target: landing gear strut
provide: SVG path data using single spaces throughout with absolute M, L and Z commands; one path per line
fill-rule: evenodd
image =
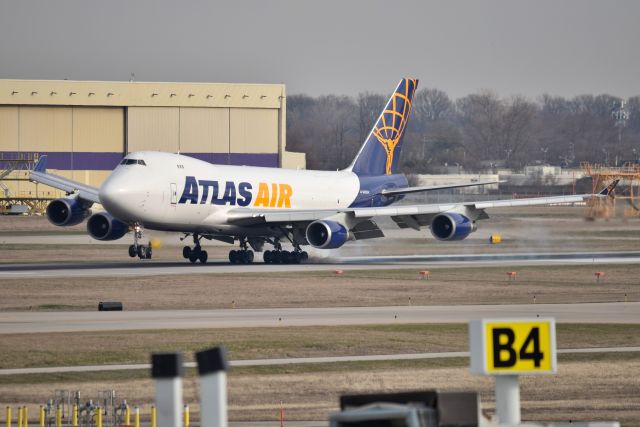
M 134 244 L 129 246 L 128 250 L 129 256 L 133 258 L 137 256 L 141 259 L 152 259 L 152 250 L 150 242 L 148 246 L 140 245 L 139 241 L 143 236 L 143 232 L 142 228 L 139 223 L 134 223 Z
M 200 241 L 202 237 L 195 233 L 193 235 L 194 248 L 191 248 L 188 246 L 183 247 L 183 257 L 188 260 L 192 263 L 199 261 L 204 265 L 208 259 L 208 255 L 207 251 L 202 249 L 200 245 Z
M 274 247 L 273 251 L 268 250 L 264 252 L 263 257 L 265 263 L 280 264 L 299 264 L 308 260 L 308 253 L 300 248 L 299 244 L 293 240 L 289 239 L 294 247 L 294 251 L 289 251 L 283 250 L 279 239 L 275 239 L 272 243 Z
M 240 237 L 240 250 L 231 250 L 229 253 L 229 261 L 233 264 L 249 264 L 253 263 L 254 257 L 254 252 L 248 248 L 248 243 L 246 237 Z

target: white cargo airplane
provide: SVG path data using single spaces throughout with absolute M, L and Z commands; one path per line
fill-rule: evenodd
M 126 155 L 99 189 L 61 177 L 46 173 L 46 156 L 42 156 L 31 174 L 31 180 L 65 191 L 69 196 L 50 202 L 46 216 L 56 226 L 76 225 L 87 219 L 87 232 L 97 240 L 116 240 L 133 230 L 134 242 L 129 248 L 130 257 L 152 258 L 152 247 L 139 244 L 144 229 L 180 232 L 193 238 L 194 247 L 184 246 L 182 255 L 193 263 L 207 261 L 207 252 L 201 248 L 201 238 L 214 239 L 233 244 L 238 241 L 241 249 L 229 251 L 230 263 L 251 263 L 255 256 L 252 250 L 262 252 L 265 243 L 274 246 L 263 253 L 265 263 L 300 263 L 309 257 L 301 247 L 307 245 L 320 249 L 337 249 L 350 240 L 371 239 L 385 236 L 374 220 L 379 217 L 391 217 L 401 229 L 429 227 L 436 240 L 463 240 L 476 229 L 476 221 L 489 218 L 484 209 L 493 208 L 579 202 L 595 195 L 590 194 L 510 200 L 390 206 L 408 193 L 487 184 L 479 183 L 430 187 L 409 187 L 405 175 L 396 173 L 404 134 L 418 80 L 405 78 L 401 80 L 351 165 L 340 171 L 291 170 L 274 168 L 216 165 L 183 155 L 159 152 L 136 152 Z M 617 180 L 597 195 L 601 197 L 612 193 Z M 90 207 L 96 202 L 106 210 L 91 214 Z M 289 241 L 294 248 L 291 252 L 282 249 L 282 241 Z

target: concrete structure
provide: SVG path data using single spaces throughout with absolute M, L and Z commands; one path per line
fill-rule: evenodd
M 181 153 L 214 163 L 244 165 L 298 168 L 305 168 L 304 154 L 286 152 L 286 101 L 284 85 L 184 83 L 59 81 L 0 80 L 0 169 L 8 169 L 8 159 L 27 158 L 26 166 L 36 160 L 39 154 L 49 154 L 48 166 L 53 172 L 93 186 L 99 186 L 125 153 L 142 150 L 155 150 Z M 55 197 L 61 194 L 51 188 L 39 188 L 24 179 L 27 173 L 16 170 L 4 184 L 13 197 Z M 18 169 L 27 169 L 24 162 Z

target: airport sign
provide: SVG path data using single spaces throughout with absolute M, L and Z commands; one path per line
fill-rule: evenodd
M 537 318 L 535 319 L 487 319 L 471 321 L 469 325 L 471 361 L 471 369 L 472 373 L 484 375 L 510 375 L 555 374 L 557 369 L 555 318 Z

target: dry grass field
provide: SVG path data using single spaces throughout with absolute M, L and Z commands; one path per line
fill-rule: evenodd
M 98 300 L 122 300 L 126 310 L 346 306 L 534 303 L 548 303 L 640 301 L 640 265 L 596 264 L 563 266 L 552 264 L 544 266 L 457 268 L 433 265 L 419 267 L 431 271 L 431 280 L 418 280 L 418 267 L 367 271 L 348 270 L 339 277 L 331 271 L 292 273 L 193 274 L 185 276 L 114 278 L 106 277 L 58 279 L 0 279 L 0 310 L 95 310 Z M 0 335 L 0 368 L 146 362 L 151 351 L 183 351 L 189 355 L 198 349 L 224 343 L 232 359 L 402 353 L 467 350 L 467 334 L 465 325 L 372 325 L 368 326 L 205 330 L 119 331 L 97 333 Z M 443 390 L 479 390 L 487 413 L 493 412 L 493 380 L 469 374 L 467 358 L 412 361 L 321 364 L 233 369 L 229 378 L 230 418 L 234 420 L 277 420 L 281 401 L 289 419 L 326 419 L 327 412 L 337 409 L 338 398 L 342 393 L 436 388 Z M 428 231 L 399 230 L 389 223 L 381 223 L 389 239 L 350 243 L 331 256 L 427 254 L 482 254 L 523 252 L 640 251 L 640 220 L 584 221 L 582 208 L 514 208 L 490 213 L 491 219 L 480 224 L 480 230 L 463 242 L 435 242 Z M 544 421 L 619 420 L 624 425 L 640 425 L 640 353 L 609 354 L 559 355 L 559 375 L 522 378 L 523 419 Z M 130 238 L 106 244 L 86 238 L 83 225 L 63 229 L 54 227 L 41 217 L 0 217 L 0 263 L 109 261 L 140 263 L 125 254 Z M 153 399 L 153 387 L 146 371 L 0 377 L 0 406 L 30 403 L 30 416 L 35 417 L 37 405 L 48 399 L 55 389 L 80 390 L 88 400 L 100 390 L 113 389 L 146 412 Z M 559 348 L 623 346 L 640 346 L 640 325 L 562 325 L 558 325 Z M 176 235 L 148 233 L 148 237 L 161 239 L 163 246 L 154 252 L 154 260 L 184 262 Z M 185 381 L 185 401 L 194 408 L 197 421 L 197 381 L 192 371 Z M 211 259 L 225 259 L 230 246 L 205 242 Z M 505 243 L 491 246 L 487 239 L 492 232 L 502 233 Z M 518 270 L 518 280 L 508 283 L 504 272 Z M 604 282 L 596 283 L 594 271 L 606 271 Z
M 229 415 L 231 420 L 263 420 L 277 422 L 281 402 L 285 409 L 286 417 L 291 420 L 326 419 L 328 412 L 337 410 L 339 395 L 349 393 L 427 389 L 436 389 L 445 391 L 476 390 L 480 392 L 484 412 L 489 415 L 494 412 L 493 379 L 469 374 L 466 358 L 421 361 L 353 363 L 293 367 L 271 368 L 265 372 L 256 373 L 249 369 L 233 369 L 229 377 Z M 625 426 L 640 426 L 640 398 L 637 379 L 640 374 L 640 359 L 636 356 L 613 354 L 560 356 L 558 375 L 521 378 L 522 420 L 573 422 L 592 420 L 618 420 Z M 29 414 L 36 414 L 37 404 L 49 398 L 53 390 L 80 390 L 84 397 L 95 396 L 99 390 L 115 389 L 121 397 L 142 407 L 142 412 L 146 415 L 153 400 L 153 382 L 146 377 L 147 372 L 127 372 L 114 378 L 101 375 L 81 374 L 73 378 L 63 375 L 49 379 L 47 384 L 23 382 L 19 384 L 0 384 L 0 406 L 31 402 Z M 197 379 L 192 373 L 184 381 L 184 399 L 192 408 L 194 422 L 198 419 L 198 404 Z
M 342 275 L 336 276 L 332 270 L 300 273 L 277 272 L 271 273 L 199 274 L 120 278 L 98 277 L 92 278 L 0 279 L 1 293 L 0 310 L 95 310 L 99 301 L 111 300 L 122 301 L 126 310 L 237 308 L 358 306 L 480 304 L 534 303 L 547 303 L 606 302 L 625 301 L 640 301 L 640 265 L 580 265 L 570 266 L 548 265 L 550 266 L 440 268 L 432 269 L 430 280 L 420 280 L 417 267 L 394 270 L 349 270 L 347 265 Z M 516 281 L 508 281 L 505 272 L 516 270 L 518 274 Z M 605 271 L 604 281 L 596 283 L 595 271 Z M 426 265 L 422 268 L 429 270 L 432 266 Z

